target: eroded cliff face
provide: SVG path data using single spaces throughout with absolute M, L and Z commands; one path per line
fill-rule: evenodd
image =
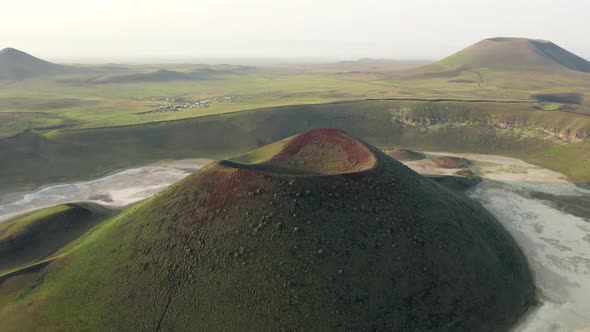
M 426 129 L 434 129 L 441 126 L 475 125 L 488 126 L 502 130 L 511 130 L 522 135 L 530 136 L 531 135 L 549 138 L 556 139 L 564 143 L 580 143 L 586 141 L 590 141 L 590 128 L 586 127 L 574 128 L 569 125 L 562 126 L 553 124 L 549 125 L 523 117 L 510 119 L 502 118 L 501 115 L 485 112 L 460 110 L 456 111 L 452 111 L 448 109 L 444 109 L 438 112 L 431 110 L 426 111 L 422 110 L 414 110 L 407 108 L 391 108 L 389 111 L 392 122 L 408 127 L 422 127 Z

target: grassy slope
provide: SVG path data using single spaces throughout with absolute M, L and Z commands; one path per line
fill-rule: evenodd
M 508 239 L 494 241 L 506 235 L 481 207 L 416 175 L 390 158 L 380 155 L 381 170 L 341 176 L 307 177 L 262 176 L 248 172 L 213 165 L 104 223 L 69 250 L 69 255 L 53 263 L 42 274 L 27 281 L 37 286 L 31 289 L 14 286 L 2 298 L 11 300 L 10 305 L 0 303 L 0 316 L 8 330 L 26 322 L 30 327 L 51 330 L 76 330 L 82 327 L 93 330 L 181 330 L 189 326 L 194 329 L 271 330 L 287 327 L 299 330 L 345 328 L 354 329 L 421 329 L 470 330 L 486 321 L 484 330 L 502 330 L 512 323 L 530 302 L 532 290 L 528 273 L 516 246 Z M 458 205 L 467 206 L 460 215 L 455 212 Z M 464 296 L 473 300 L 465 302 L 454 301 Z M 457 318 L 455 322 L 448 321 L 450 311 Z M 311 158 L 322 162 L 321 152 Z M 430 206 L 434 209 L 422 209 L 415 206 Z M 462 249 L 476 244 L 473 250 Z
M 460 51 L 436 63 L 424 67 L 420 71 L 436 73 L 450 73 L 456 69 L 460 72 L 465 71 L 480 75 L 486 71 L 495 71 L 521 73 L 529 73 L 538 72 L 556 76 L 577 76 L 590 72 L 590 62 L 548 41 L 519 38 L 492 38 L 483 40 Z
M 559 64 L 559 60 L 555 60 L 542 54 L 530 40 L 513 38 L 500 41 L 489 39 L 483 40 L 463 50 L 440 61 L 438 65 L 453 67 L 462 66 L 468 66 L 472 68 L 489 68 L 499 70 L 512 70 L 521 71 L 532 70 L 559 71 L 568 68 Z
M 525 39 L 509 39 L 505 41 L 484 40 L 471 46 L 436 63 L 409 70 L 381 72 L 381 84 L 403 89 L 398 93 L 408 96 L 424 96 L 445 95 L 466 98 L 484 98 L 497 100 L 516 99 L 530 99 L 531 95 L 547 93 L 577 93 L 588 94 L 590 87 L 589 75 L 590 63 L 553 44 Z M 581 111 L 589 114 L 590 101 L 586 100 L 584 107 L 580 107 Z
M 526 142 L 508 142 L 506 138 L 488 137 L 515 134 L 515 130 L 492 133 L 473 124 L 470 133 L 482 137 L 470 137 L 468 141 L 444 144 L 432 127 L 424 136 L 411 134 L 424 130 L 407 128 L 396 134 L 385 131 L 400 130 L 391 124 L 385 113 L 387 107 L 402 113 L 409 108 L 414 116 L 459 122 L 464 128 L 468 121 L 489 121 L 482 118 L 492 118 L 508 126 L 515 124 L 565 132 L 589 132 L 590 98 L 583 99 L 582 104 L 561 112 L 561 105 L 518 104 L 492 103 L 484 105 L 465 103 L 362 102 L 337 105 L 271 108 L 265 111 L 276 112 L 283 118 L 248 110 L 256 107 L 309 103 L 324 103 L 337 100 L 371 98 L 443 98 L 509 100 L 530 100 L 532 95 L 542 93 L 590 93 L 590 74 L 571 72 L 565 73 L 546 73 L 527 71 L 512 72 L 482 69 L 483 84 L 475 73 L 466 71 L 447 76 L 415 77 L 411 78 L 385 66 L 348 65 L 343 67 L 317 66 L 301 68 L 213 68 L 220 71 L 211 79 L 196 81 L 143 82 L 93 85 L 59 83 L 62 77 L 33 79 L 19 82 L 0 82 L 0 136 L 13 135 L 29 128 L 46 128 L 38 131 L 44 136 L 29 133 L 10 140 L 0 140 L 0 169 L 7 170 L 5 178 L 0 178 L 0 193 L 22 189 L 30 189 L 43 184 L 90 177 L 125 167 L 168 158 L 182 158 L 198 156 L 217 158 L 244 151 L 306 129 L 317 127 L 335 127 L 349 130 L 364 138 L 385 146 L 426 144 L 432 148 L 442 147 L 453 150 L 465 150 L 464 143 L 476 151 L 494 151 L 524 158 L 566 173 L 576 179 L 590 179 L 583 154 L 587 149 L 587 143 L 564 146 L 536 140 L 538 132 L 528 129 L 519 129 L 518 137 L 534 136 Z M 200 99 L 224 95 L 237 96 L 235 103 L 215 103 L 210 107 L 177 112 L 136 114 L 156 107 L 163 102 L 150 99 L 173 97 Z M 118 126 L 171 120 L 187 119 L 185 124 L 175 122 L 150 124 L 141 127 L 82 131 L 70 131 L 65 129 Z M 134 67 L 130 69 L 121 69 L 124 73 L 150 73 L 164 67 Z M 166 68 L 181 72 L 211 70 L 205 67 L 188 65 Z M 553 155 L 563 156 L 561 163 L 546 159 L 542 150 L 550 147 Z M 482 142 L 492 140 L 507 141 L 501 147 L 493 148 Z M 66 77 L 85 80 L 90 74 L 77 74 Z M 453 130 L 452 136 L 460 135 L 466 128 Z M 524 151 L 528 145 L 539 146 L 531 151 Z M 243 115 L 219 114 L 242 111 Z M 473 83 L 450 83 L 462 79 Z M 377 129 L 374 134 L 367 129 L 370 125 Z M 484 145 L 475 147 L 470 141 L 476 141 Z M 414 136 L 415 142 L 403 138 Z M 380 123 L 374 118 L 381 118 L 385 123 Z
M 49 256 L 87 231 L 97 223 L 113 215 L 115 211 L 92 204 L 82 203 L 61 205 L 41 210 L 17 217 L 4 223 L 0 224 L 0 274 L 10 271 L 20 266 L 25 266 Z
M 64 66 L 58 65 L 36 58 L 26 53 L 11 48 L 0 50 L 0 80 L 18 80 L 36 76 L 65 72 L 69 69 Z
M 588 181 L 590 177 L 589 159 L 590 143 L 563 144 L 547 138 L 546 134 L 527 128 L 498 129 L 486 124 L 490 121 L 553 127 L 559 125 L 572 126 L 571 130 L 590 128 L 587 117 L 561 112 L 535 110 L 529 104 L 442 103 L 381 101 L 367 101 L 333 104 L 283 107 L 278 109 L 265 109 L 150 125 L 92 130 L 69 131 L 48 137 L 34 133 L 24 134 L 10 140 L 0 140 L 0 173 L 7 175 L 0 178 L 0 194 L 17 190 L 32 189 L 41 185 L 103 175 L 114 170 L 162 160 L 201 157 L 222 158 L 270 143 L 309 129 L 326 127 L 339 128 L 378 146 L 387 148 L 403 146 L 439 150 L 501 154 L 520 158 L 564 173 L 576 180 Z M 415 127 L 405 126 L 396 121 L 401 118 L 418 122 L 427 119 L 433 119 L 432 124 Z M 577 119 L 570 125 L 571 118 Z
M 82 80 L 95 78 L 97 74 L 89 74 L 51 78 L 39 78 L 17 82 L 0 82 L 0 110 L 3 119 L 0 123 L 0 137 L 15 135 L 27 128 L 42 128 L 64 126 L 68 128 L 86 128 L 107 127 L 191 118 L 263 107 L 363 99 L 368 98 L 444 98 L 510 100 L 530 100 L 533 93 L 575 92 L 590 94 L 590 74 L 573 72 L 515 72 L 486 69 L 479 70 L 484 82 L 479 84 L 479 76 L 469 71 L 459 72 L 453 76 L 409 77 L 398 71 L 380 67 L 373 68 L 360 65 L 356 70 L 341 68 L 335 71 L 328 64 L 324 67 L 296 68 L 231 68 L 227 70 L 220 68 L 210 69 L 219 71 L 211 79 L 197 80 L 175 80 L 164 82 L 133 82 L 106 84 L 64 84 L 63 79 L 75 79 Z M 151 100 L 169 98 L 200 99 L 230 95 L 238 98 L 232 103 L 215 103 L 207 108 L 197 108 L 174 112 L 138 114 L 170 102 Z M 133 67 L 130 75 L 143 75 L 159 68 L 145 67 Z M 182 72 L 204 70 L 202 66 L 167 68 Z M 587 110 L 590 105 L 587 100 L 580 110 Z M 473 81 L 473 83 L 451 83 L 457 80 Z M 121 74 L 105 75 L 104 81 Z
M 477 83 L 478 76 L 468 70 L 449 77 L 441 76 L 410 78 L 386 67 L 332 68 L 320 66 L 302 69 L 289 68 L 265 69 L 216 68 L 224 72 L 213 79 L 194 81 L 144 82 L 92 85 L 59 83 L 60 78 L 40 78 L 17 82 L 0 82 L 0 136 L 14 135 L 29 128 L 38 128 L 42 138 L 31 132 L 11 140 L 0 140 L 0 169 L 8 170 L 0 181 L 0 194 L 14 190 L 31 189 L 44 184 L 101 175 L 113 170 L 162 159 L 200 156 L 217 158 L 244 151 L 306 129 L 317 127 L 334 127 L 351 130 L 362 137 L 385 146 L 426 144 L 431 147 L 465 151 L 464 142 L 442 143 L 439 135 L 430 129 L 427 137 L 411 134 L 412 129 L 405 128 L 400 134 L 385 133 L 386 128 L 393 130 L 384 112 L 388 106 L 399 111 L 409 107 L 415 114 L 433 117 L 432 110 L 444 112 L 439 118 L 455 118 L 462 113 L 469 112 L 470 116 L 481 119 L 474 111 L 483 109 L 482 115 L 500 120 L 509 125 L 513 122 L 538 127 L 575 132 L 587 132 L 589 127 L 590 97 L 572 110 L 560 111 L 561 105 L 515 104 L 502 103 L 483 105 L 452 103 L 417 104 L 409 102 L 388 103 L 366 102 L 310 107 L 278 108 L 283 119 L 257 111 L 246 111 L 256 107 L 309 103 L 324 103 L 337 100 L 371 98 L 456 98 L 460 99 L 529 100 L 532 95 L 542 93 L 589 93 L 590 87 L 589 74 L 571 72 L 566 74 L 480 70 L 484 83 Z M 492 151 L 520 157 L 563 172 L 579 180 L 589 180 L 585 159 L 581 157 L 587 149 L 587 143 L 565 146 L 531 140 L 527 142 L 509 142 L 504 138 L 490 138 L 491 133 L 485 128 L 473 128 L 469 133 L 483 137 L 470 137 L 466 144 L 476 151 L 490 151 L 489 145 L 475 146 L 468 141 L 498 140 L 507 142 Z M 199 99 L 232 94 L 237 97 L 235 102 L 214 104 L 208 108 L 163 113 L 135 114 L 156 108 L 161 102 L 150 99 L 172 97 Z M 151 124 L 141 127 L 79 132 L 65 129 L 116 126 L 173 120 L 187 119 L 185 125 L 177 122 Z M 169 69 L 185 72 L 204 70 L 204 66 L 177 66 Z M 161 67 L 135 67 L 122 72 L 149 73 Z M 546 159 L 544 149 L 550 148 L 551 155 L 563 157 L 561 162 Z M 518 136 L 536 135 L 536 131 L 522 130 Z M 84 80 L 88 73 L 66 76 Z M 450 83 L 461 78 L 474 83 Z M 540 148 L 525 152 L 525 148 L 532 144 Z M 367 130 L 368 125 L 378 129 L 375 135 Z M 237 111 L 245 114 L 212 115 Z M 414 142 L 402 138 L 416 135 Z M 452 136 L 461 135 L 462 128 L 455 131 Z M 337 114 L 331 111 L 339 108 L 343 113 Z M 378 124 L 376 117 L 387 122 Z M 324 115 L 318 113 L 324 110 L 330 111 Z M 350 119 L 340 118 L 346 114 Z
M 45 78 L 7 84 L 0 90 L 0 109 L 12 120 L 3 122 L 0 126 L 0 137 L 13 135 L 25 128 L 48 127 L 48 125 L 25 121 L 15 113 L 36 112 L 48 113 L 47 117 L 62 116 L 64 123 L 75 128 L 106 127 L 197 117 L 269 106 L 275 106 L 304 103 L 319 103 L 345 99 L 358 99 L 370 97 L 392 96 L 378 92 L 379 88 L 368 83 L 344 80 L 324 74 L 315 74 L 297 73 L 293 74 L 275 73 L 260 72 L 237 74 L 226 74 L 211 80 L 129 83 L 77 86 L 61 83 Z M 230 103 L 216 103 L 207 108 L 192 109 L 176 112 L 137 114 L 136 113 L 152 110 L 169 102 L 151 101 L 152 98 L 174 98 L 201 99 L 228 95 L 237 96 L 237 101 Z M 53 103 L 52 107 L 46 109 L 39 105 L 49 100 Z M 70 102 L 59 105 L 64 99 Z

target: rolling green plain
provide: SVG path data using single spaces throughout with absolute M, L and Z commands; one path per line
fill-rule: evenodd
M 380 60 L 363 60 L 321 65 L 250 66 L 216 65 L 125 66 L 121 65 L 87 66 L 80 72 L 35 77 L 17 81 L 0 81 L 0 155 L 0 194 L 33 189 L 43 185 L 103 175 L 118 169 L 169 159 L 202 157 L 221 158 L 246 151 L 311 128 L 333 127 L 345 130 L 382 148 L 406 147 L 509 155 L 562 172 L 577 182 L 590 181 L 590 97 L 590 72 L 568 68 L 577 64 L 565 50 L 552 50 L 551 56 L 540 56 L 538 42 L 529 40 L 486 40 L 437 63 L 427 64 Z M 562 60 L 553 54 L 561 51 Z
M 0 125 L 0 136 L 11 137 L 29 128 L 40 129 L 49 128 L 74 129 L 121 126 L 189 118 L 268 107 L 304 104 L 316 104 L 347 100 L 399 98 L 448 99 L 468 100 L 485 99 L 499 102 L 508 100 L 531 101 L 533 94 L 551 92 L 590 91 L 590 74 L 571 72 L 564 76 L 552 73 L 524 72 L 484 72 L 484 84 L 471 83 L 475 75 L 470 71 L 461 72 L 451 78 L 447 72 L 441 72 L 439 77 L 412 75 L 407 70 L 395 70 L 389 67 L 377 67 L 375 72 L 341 72 L 314 67 L 310 68 L 253 68 L 217 69 L 220 73 L 209 74 L 205 79 L 152 82 L 141 81 L 116 83 L 85 83 L 89 74 L 60 77 L 35 78 L 18 82 L 0 83 L 0 105 L 2 121 Z M 165 99 L 179 98 L 195 100 L 201 100 L 220 96 L 234 96 L 236 101 L 213 103 L 208 107 L 169 112 L 144 113 L 157 108 L 160 104 L 176 104 Z M 574 111 L 589 114 L 588 100 L 585 105 L 581 105 Z M 127 70 L 151 72 L 158 68 L 132 68 Z M 184 70 L 198 70 L 198 67 L 188 69 L 183 66 Z M 109 75 L 116 77 L 123 74 Z

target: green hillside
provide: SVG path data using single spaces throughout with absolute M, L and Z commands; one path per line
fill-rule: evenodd
M 479 42 L 465 49 L 442 60 L 435 65 L 457 68 L 461 67 L 473 69 L 480 68 L 509 71 L 526 71 L 557 72 L 567 70 L 583 72 L 590 72 L 590 62 L 548 41 L 520 38 L 490 38 Z
M 77 238 L 99 222 L 113 215 L 116 211 L 103 208 L 97 205 L 84 203 L 61 205 L 29 213 L 0 224 L 0 274 L 20 266 L 30 264 L 47 257 Z
M 40 132 L 31 131 L 10 139 L 0 140 L 0 175 L 0 195 L 11 192 L 34 189 L 48 183 L 64 182 L 98 177 L 113 171 L 168 159 L 199 158 L 221 159 L 266 145 L 303 131 L 323 127 L 332 127 L 344 130 L 381 148 L 407 147 L 431 150 L 497 154 L 515 157 L 565 174 L 575 181 L 590 182 L 590 121 L 590 117 L 558 110 L 550 111 L 535 109 L 537 104 L 393 101 L 380 100 L 336 103 L 317 105 L 302 105 L 262 109 L 177 121 L 125 127 L 68 131 L 44 135 Z
M 183 64 L 127 66 L 115 65 L 67 67 L 67 71 L 31 77 L 25 80 L 13 81 L 0 80 L 0 139 L 13 137 L 28 130 L 51 131 L 65 131 L 94 128 L 107 128 L 196 118 L 263 108 L 372 99 L 376 100 L 457 101 L 521 102 L 555 100 L 555 104 L 538 106 L 544 108 L 561 109 L 564 98 L 580 105 L 566 105 L 565 109 L 573 113 L 590 114 L 590 101 L 583 95 L 590 95 L 590 77 L 588 62 L 552 43 L 530 39 L 494 38 L 479 43 L 435 64 L 424 66 L 419 62 L 413 63 L 417 68 L 388 61 L 363 60 L 343 63 L 293 66 L 248 67 L 244 66 Z M 23 59 L 41 61 L 13 50 Z M 0 71 L 11 67 L 0 62 Z M 36 68 L 32 63 L 25 68 Z
M 175 330 L 380 330 L 507 331 L 534 302 L 534 289 L 526 260 L 506 231 L 480 206 L 462 194 L 452 192 L 425 178 L 361 141 L 335 130 L 316 130 L 293 137 L 253 158 L 252 154 L 237 161 L 214 163 L 150 199 L 131 208 L 100 226 L 73 247 L 62 257 L 20 283 L 6 280 L 0 290 L 0 319 L 5 330 Z M 367 152 L 367 159 L 351 162 L 351 151 Z M 315 163 L 313 170 L 306 163 Z
M 51 63 L 40 59 L 18 50 L 11 48 L 6 48 L 0 51 L 0 80 L 20 80 L 38 76 L 53 74 L 64 73 L 68 71 L 67 67 Z

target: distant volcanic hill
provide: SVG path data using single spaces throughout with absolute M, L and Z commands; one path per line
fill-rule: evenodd
M 485 210 L 465 196 L 450 191 L 418 174 L 371 146 L 338 130 L 320 129 L 303 133 L 232 159 L 213 163 L 152 198 L 108 221 L 81 241 L 66 257 L 50 264 L 33 285 L 15 296 L 22 307 L 9 311 L 12 320 L 51 330 L 236 330 L 256 331 L 281 330 L 503 331 L 513 325 L 534 301 L 534 289 L 526 260 L 512 238 Z
M 539 71 L 558 71 L 569 70 L 581 72 L 590 72 L 590 62 L 568 51 L 549 41 L 520 38 L 490 38 L 479 42 L 428 67 L 459 68 L 485 68 L 502 71 L 526 70 Z
M 21 80 L 37 76 L 61 73 L 71 69 L 66 66 L 58 65 L 40 59 L 18 50 L 11 48 L 6 48 L 0 51 L 0 80 Z
M 204 69 L 196 72 L 183 72 L 161 69 L 156 71 L 145 73 L 136 73 L 121 75 L 108 76 L 90 80 L 85 83 L 92 84 L 125 83 L 148 82 L 165 82 L 177 80 L 201 80 L 213 78 L 216 71 L 208 69 Z

